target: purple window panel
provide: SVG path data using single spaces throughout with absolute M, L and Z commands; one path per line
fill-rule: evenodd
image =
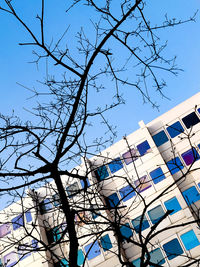
M 134 161 L 138 158 L 138 153 L 136 149 L 131 149 L 131 150 L 127 152 L 122 155 L 125 163 L 127 164 L 125 165 L 127 165 Z
M 17 254 L 14 252 L 12 252 L 4 256 L 4 264 L 6 267 L 10 267 L 15 265 L 17 261 Z
M 200 159 L 200 157 L 198 153 L 195 148 L 192 148 L 185 152 L 181 155 L 184 160 L 187 166 L 188 165 L 189 165 L 193 163 L 197 160 Z
M 0 226 L 0 238 L 1 238 L 10 233 L 11 232 L 11 228 L 9 224 L 4 224 Z
M 134 183 L 138 192 L 140 193 L 151 187 L 151 182 L 149 180 L 147 175 L 144 176 L 135 181 Z

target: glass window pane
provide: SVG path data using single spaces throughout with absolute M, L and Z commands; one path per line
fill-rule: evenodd
M 168 141 L 168 138 L 164 131 L 163 130 L 153 136 L 153 139 L 157 147 L 161 146 L 162 145 Z
M 81 186 L 84 190 L 85 187 L 85 182 L 82 180 L 80 180 Z M 86 184 L 88 188 L 90 185 L 88 178 L 86 178 Z
M 183 118 L 182 119 L 182 120 L 186 127 L 186 128 L 190 129 L 189 128 L 195 125 L 200 121 L 195 112 L 193 112 Z
M 180 134 L 180 133 L 184 132 L 184 130 L 180 122 L 178 121 L 176 122 L 170 126 L 166 128 L 171 138 L 173 138 Z
M 82 265 L 84 261 L 84 255 L 82 250 L 80 249 L 79 248 L 78 253 L 77 262 L 78 266 Z
M 145 141 L 138 145 L 137 144 L 137 148 L 141 156 L 142 156 L 151 151 L 151 148 L 147 140 L 145 140 Z
M 136 195 L 135 191 L 132 186 L 128 185 L 127 186 L 120 189 L 119 192 L 121 197 L 124 202 L 125 202 L 130 199 L 134 196 Z
M 10 252 L 10 253 L 4 256 L 4 264 L 6 267 L 10 267 L 15 265 L 18 259 L 17 258 L 17 254 L 14 252 Z
M 18 247 L 18 252 L 19 260 L 22 260 L 31 255 L 32 254 L 25 249 L 29 249 L 28 250 L 31 248 L 27 245 L 29 244 L 25 244 Z
M 176 173 L 182 169 L 184 168 L 184 167 L 181 162 L 179 158 L 180 157 L 175 157 L 175 158 L 171 160 L 166 163 L 169 170 L 172 175 Z
M 43 200 L 40 204 L 40 210 L 41 214 L 45 214 L 46 213 L 53 208 L 51 201 L 49 198 L 47 198 Z
M 193 230 L 191 230 L 185 233 L 180 236 L 183 243 L 186 249 L 189 250 L 199 245 L 200 243 L 195 234 Z
M 188 165 L 189 165 L 195 162 L 195 161 L 200 159 L 200 157 L 198 153 L 195 148 L 191 148 L 193 149 L 190 149 L 182 154 L 181 155 L 187 166 Z
M 140 267 L 141 265 L 140 266 L 141 260 L 142 259 L 138 258 L 132 261 L 132 263 L 133 263 L 135 267 Z
M 169 214 L 171 215 L 181 210 L 182 209 L 176 197 L 174 197 L 164 202 L 164 204 L 167 210 L 169 210 L 174 211 Z
M 106 251 L 112 248 L 112 244 L 110 238 L 108 234 L 106 234 L 106 235 L 100 238 L 100 240 L 103 250 Z
M 131 149 L 131 150 L 123 154 L 122 156 L 124 160 L 124 161 L 126 164 L 127 165 L 134 161 L 138 159 L 138 153 L 136 149 Z
M 188 205 L 192 205 L 191 204 L 196 202 L 196 201 L 200 200 L 200 195 L 195 186 L 193 186 L 189 188 L 182 192 L 184 198 Z
M 138 216 L 138 217 L 132 220 L 132 223 L 134 228 L 137 233 L 139 233 L 140 221 L 142 216 Z M 141 226 L 141 231 L 145 230 L 146 229 L 150 226 L 148 221 L 147 220 L 146 216 L 144 216 L 143 219 Z
M 125 239 L 123 240 L 128 239 L 132 236 L 133 236 L 133 233 L 131 229 L 129 224 L 127 223 L 126 223 L 120 227 L 120 231 L 122 235 L 122 237 Z
M 151 182 L 149 180 L 148 176 L 146 175 L 142 177 L 135 181 L 134 183 L 137 190 L 137 192 L 141 193 L 142 192 L 151 187 Z
M 100 167 L 95 171 L 95 174 L 98 180 L 101 180 L 99 181 L 103 180 L 109 176 L 109 174 L 105 165 L 104 165 Z
M 162 207 L 160 206 L 162 205 L 158 205 L 158 206 L 148 211 L 148 214 L 153 224 L 157 223 L 165 214 L 165 213 Z
M 32 220 L 32 216 L 30 211 L 26 211 L 25 214 L 26 220 L 27 222 L 31 222 Z
M 115 208 L 113 207 L 117 207 L 120 203 L 119 204 L 119 199 L 116 193 L 113 193 L 113 194 L 107 197 L 109 202 L 110 207 Z
M 153 263 L 157 264 L 161 265 L 159 264 L 164 264 L 165 262 L 164 256 L 163 255 L 160 249 L 161 248 L 158 248 L 150 252 L 150 261 Z M 150 267 L 153 267 L 151 264 Z
M 156 184 L 165 179 L 166 178 L 161 168 L 160 167 L 156 169 L 151 172 L 150 171 L 150 175 L 154 183 L 155 184 Z
M 168 258 L 170 260 L 182 254 L 183 252 L 183 251 L 179 242 L 177 238 L 176 238 L 172 240 L 163 245 L 163 247 Z
M 11 228 L 10 224 L 4 224 L 0 226 L 0 238 L 1 238 L 10 233 L 11 232 Z
M 114 173 L 124 167 L 123 166 L 123 165 L 119 157 L 113 160 L 113 161 L 108 164 L 108 165 L 110 169 L 111 173 Z
M 69 197 L 70 198 L 74 197 L 78 192 L 79 188 L 78 183 L 76 182 L 72 184 L 67 187 L 66 186 L 66 191 Z
M 97 241 L 96 241 L 92 243 L 91 243 L 84 247 L 87 257 L 88 260 L 90 260 L 100 255 L 101 253 L 99 245 Z
M 33 239 L 31 243 L 32 243 L 32 247 L 34 251 L 35 250 L 36 251 L 38 247 L 38 241 L 34 239 Z
M 17 216 L 13 219 L 12 218 L 13 230 L 15 230 L 19 228 L 24 225 L 24 219 L 22 214 L 21 214 Z

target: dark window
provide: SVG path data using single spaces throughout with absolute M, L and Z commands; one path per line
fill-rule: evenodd
M 123 154 L 122 156 L 124 160 L 124 161 L 126 164 L 127 165 L 136 160 L 137 160 L 138 156 L 138 153 L 136 149 L 131 149 L 131 150 Z
M 11 229 L 10 224 L 6 223 L 8 224 L 4 224 L 0 226 L 0 238 L 1 238 L 5 236 L 11 232 Z
M 13 230 L 15 230 L 21 227 L 22 226 L 24 226 L 24 219 L 22 214 L 21 214 L 17 216 L 13 219 L 12 220 Z
M 165 213 L 162 207 L 160 206 L 162 205 L 158 205 L 158 206 L 148 211 L 148 214 L 153 224 L 156 224 L 165 214 Z
M 129 239 L 132 235 L 133 237 L 133 233 L 131 229 L 129 224 L 127 223 L 126 223 L 120 227 L 120 230 L 123 240 Z
M 134 183 L 137 190 L 137 192 L 141 193 L 142 192 L 151 187 L 151 182 L 149 180 L 147 175 L 144 176 L 135 181 Z
M 99 209 L 98 205 L 94 204 L 89 207 L 92 209 L 91 214 L 92 214 L 92 218 L 95 219 L 100 215 L 100 211 L 97 209 Z
M 160 182 L 166 178 L 161 168 L 160 167 L 156 169 L 151 172 L 150 171 L 150 175 L 155 185 L 156 184 Z
M 180 157 L 175 157 L 175 158 L 171 160 L 166 163 L 169 170 L 172 175 L 176 173 L 182 169 L 184 168 L 184 167 L 181 162 L 179 158 Z
M 44 200 L 40 202 L 40 210 L 41 214 L 45 214 L 46 213 L 53 208 L 51 201 L 49 198 L 48 198 L 44 199 Z
M 195 162 L 195 161 L 200 159 L 200 157 L 198 153 L 195 148 L 191 148 L 193 149 L 190 149 L 182 154 L 181 155 L 186 165 L 189 165 Z
M 111 195 L 107 197 L 109 204 L 111 208 L 117 207 L 120 203 L 118 196 L 116 193 L 115 193 L 111 194 Z
M 190 205 L 198 201 L 199 199 L 200 201 L 200 195 L 195 186 L 193 186 L 189 188 L 182 192 L 183 196 L 186 201 L 188 205 Z
M 25 214 L 26 220 L 27 222 L 31 222 L 32 220 L 32 216 L 30 211 L 26 211 Z
M 48 243 L 51 244 L 51 243 L 59 241 L 61 237 L 60 232 L 58 227 L 54 227 L 54 228 L 47 231 L 46 232 Z
M 28 244 L 23 244 L 25 245 L 20 245 L 18 248 L 18 252 L 19 260 L 22 260 L 31 255 L 31 253 L 27 251 L 30 250 L 30 246 L 29 248 Z
M 200 113 L 200 108 L 198 108 L 198 113 Z
M 135 191 L 132 186 L 128 185 L 124 187 L 119 190 L 119 192 L 121 197 L 124 202 L 130 199 L 134 196 L 136 195 Z
M 79 191 L 79 187 L 77 182 L 76 182 L 72 184 L 67 187 L 66 186 L 66 191 L 69 197 L 70 198 L 74 197 L 78 192 Z
M 137 148 L 141 156 L 145 155 L 146 153 L 151 151 L 150 145 L 149 144 L 147 140 L 143 142 L 138 145 L 137 144 Z
M 161 248 L 158 248 L 150 252 L 150 261 L 153 263 L 160 265 L 165 263 L 165 260 L 163 255 L 160 249 Z M 153 267 L 151 264 L 150 267 Z
M 114 173 L 124 167 L 123 166 L 123 165 L 119 157 L 113 160 L 113 161 L 108 164 L 108 165 L 110 169 L 111 173 Z
M 101 253 L 99 245 L 97 241 L 96 241 L 94 242 L 93 242 L 85 246 L 84 248 L 87 255 L 87 259 L 90 260 L 100 255 Z
M 83 188 L 85 188 L 85 182 L 83 180 L 80 180 L 81 186 Z M 87 177 L 85 181 L 86 181 L 86 187 L 89 187 L 90 185 L 88 178 Z
M 100 240 L 103 250 L 106 251 L 110 250 L 112 248 L 112 244 L 110 238 L 108 234 L 106 234 L 106 235 L 100 238 Z
M 138 217 L 132 220 L 132 223 L 134 228 L 137 233 L 139 233 L 139 229 L 140 225 L 141 222 L 141 231 L 145 230 L 146 229 L 150 226 L 145 215 L 143 218 L 143 220 L 144 221 L 140 222 L 141 221 L 141 217 L 143 216 L 138 216 Z
M 161 146 L 162 145 L 168 141 L 168 138 L 164 131 L 163 130 L 153 136 L 153 139 L 157 147 Z
M 167 256 L 169 260 L 171 260 L 176 257 L 182 254 L 183 252 L 183 251 L 179 242 L 177 238 L 176 238 L 172 240 L 163 245 L 163 247 Z
M 183 118 L 182 119 L 182 120 L 186 127 L 186 128 L 190 129 L 189 128 L 195 125 L 200 121 L 195 112 L 193 112 Z
M 169 214 L 171 215 L 181 210 L 182 209 L 176 197 L 174 197 L 164 202 L 164 204 L 166 208 L 168 211 L 173 211 Z
M 18 259 L 17 260 L 17 256 L 16 252 L 12 251 L 14 252 L 11 252 L 8 254 L 4 256 L 4 264 L 6 267 L 10 267 L 15 265 L 16 264 Z
M 180 122 L 178 121 L 176 122 L 170 126 L 166 128 L 168 129 L 167 130 L 171 138 L 173 138 L 180 134 L 181 133 L 185 132 L 184 131 L 184 130 Z
M 109 174 L 105 165 L 104 165 L 100 167 L 95 171 L 95 174 L 98 180 L 101 180 L 99 181 L 103 180 L 109 176 Z
M 193 230 L 191 230 L 185 233 L 180 236 L 182 241 L 184 245 L 187 250 L 190 250 L 195 247 L 199 245 L 200 245 L 200 243 L 195 234 Z

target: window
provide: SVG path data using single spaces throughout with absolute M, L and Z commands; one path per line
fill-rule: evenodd
M 87 255 L 87 259 L 90 260 L 100 255 L 101 253 L 99 245 L 97 241 L 96 241 L 94 242 L 93 242 L 84 247 L 85 251 Z
M 142 192 L 151 187 L 151 182 L 149 180 L 147 175 L 144 175 L 144 176 L 135 181 L 134 183 L 137 190 L 137 192 L 141 193 Z
M 99 181 L 103 180 L 109 176 L 109 174 L 105 165 L 104 165 L 100 167 L 95 171 L 95 174 L 98 180 L 101 180 Z
M 197 124 L 200 121 L 195 112 L 193 112 L 183 118 L 182 119 L 182 120 L 186 127 L 188 129 L 193 126 Z
M 100 211 L 97 209 L 99 209 L 98 205 L 94 204 L 89 207 L 92 209 L 91 214 L 92 214 L 92 218 L 95 219 L 100 215 Z
M 148 211 L 148 214 L 153 224 L 156 224 L 165 214 L 165 213 L 162 207 L 160 206 L 162 205 L 158 205 L 158 206 Z
M 193 149 L 190 149 L 182 154 L 181 155 L 186 165 L 189 165 L 195 162 L 195 161 L 200 159 L 200 157 L 198 153 L 195 148 L 191 148 Z
M 79 189 L 78 183 L 76 182 L 72 184 L 67 187 L 66 186 L 66 191 L 68 195 L 69 199 L 70 198 L 74 197 L 77 193 Z
M 78 251 L 77 261 L 77 265 L 79 266 L 83 264 L 84 260 L 84 255 L 82 250 L 80 248 Z
M 173 138 L 180 134 L 181 133 L 185 132 L 184 131 L 184 130 L 180 122 L 178 121 L 176 122 L 170 126 L 166 128 L 171 138 Z
M 54 227 L 54 228 L 47 231 L 46 230 L 47 239 L 49 243 L 50 244 L 54 242 L 55 242 L 59 241 L 61 237 L 60 232 L 58 227 Z
M 126 223 L 120 227 L 120 231 L 124 240 L 129 239 L 132 235 L 133 237 L 133 233 L 130 227 L 129 223 Z
M 141 223 L 141 231 L 145 230 L 146 229 L 150 226 L 148 221 L 147 220 L 146 216 L 143 217 L 143 221 L 141 222 L 139 221 L 141 221 L 141 217 L 143 216 L 138 216 L 138 217 L 132 220 L 132 223 L 134 228 L 137 234 L 138 233 L 139 233 L 140 222 Z
M 17 255 L 14 251 L 12 252 L 11 252 L 8 254 L 4 256 L 4 264 L 6 267 L 10 267 L 15 265 L 18 259 L 17 260 Z
M 4 224 L 0 226 L 0 238 L 1 238 L 5 236 L 11 232 L 11 229 L 10 224 L 6 223 L 8 224 Z
M 167 210 L 170 211 L 168 210 L 173 211 L 169 214 L 172 215 L 177 212 L 181 210 L 182 209 L 176 197 L 174 197 L 164 202 L 164 204 Z
M 157 147 L 161 146 L 162 145 L 168 141 L 168 138 L 164 131 L 163 130 L 159 132 L 153 136 L 153 139 Z
M 26 220 L 27 222 L 31 222 L 32 220 L 32 216 L 30 211 L 26 211 L 25 214 Z
M 85 187 L 85 182 L 82 180 L 80 180 L 81 186 L 84 190 Z M 85 181 L 86 181 L 86 187 L 89 187 L 90 185 L 90 183 L 87 177 Z
M 136 160 L 137 160 L 138 156 L 138 153 L 136 149 L 131 149 L 131 150 L 123 154 L 122 156 L 124 160 L 124 161 L 126 164 L 127 165 Z
M 38 246 L 38 241 L 35 239 L 33 239 L 31 243 L 32 243 L 32 248 L 35 252 L 37 250 Z
M 112 248 L 112 244 L 110 238 L 108 234 L 106 234 L 106 235 L 100 238 L 100 240 L 103 250 L 106 251 L 110 250 Z
M 166 178 L 161 168 L 160 167 L 150 172 L 150 175 L 155 185 L 156 184 L 160 182 Z
M 185 233 L 180 236 L 182 241 L 184 245 L 187 250 L 191 250 L 193 248 L 199 245 L 200 243 L 195 234 L 193 230 L 191 230 Z
M 12 218 L 13 230 L 15 230 L 21 227 L 22 226 L 24 226 L 24 219 L 22 214 L 21 214 L 17 216 L 13 219 Z
M 53 203 L 55 207 L 56 207 L 60 206 L 61 202 L 60 204 L 60 198 L 58 194 L 54 194 L 52 197 L 53 199 Z
M 175 157 L 175 158 L 171 160 L 166 163 L 169 170 L 172 175 L 176 173 L 182 169 L 184 168 L 184 167 L 181 162 L 179 158 L 180 157 Z
M 182 254 L 183 252 L 183 251 L 179 242 L 177 238 L 176 238 L 172 240 L 163 245 L 163 247 L 167 256 L 169 260 L 171 260 L 176 257 Z
M 189 188 L 182 192 L 184 198 L 188 205 L 190 205 L 198 201 L 199 199 L 200 201 L 200 195 L 195 186 L 193 186 Z
M 119 157 L 113 160 L 113 161 L 108 164 L 108 165 L 110 169 L 111 173 L 114 173 L 124 167 L 123 166 L 123 165 Z
M 141 259 L 139 258 L 136 259 L 131 262 L 133 263 L 135 267 L 140 267 L 141 265 Z
M 123 201 L 125 202 L 130 199 L 134 196 L 136 195 L 135 191 L 132 186 L 128 185 L 124 187 L 119 190 L 120 195 Z
M 41 214 L 45 214 L 46 213 L 53 208 L 51 201 L 49 198 L 48 198 L 44 199 L 44 200 L 40 202 L 40 210 Z
M 28 245 L 29 244 L 23 244 L 25 245 L 20 245 L 18 248 L 18 252 L 19 260 L 22 260 L 31 255 L 31 253 L 27 251 L 31 249 L 30 248 Z M 28 247 L 28 250 L 27 249 Z
M 150 252 L 150 261 L 153 263 L 157 264 L 161 265 L 159 264 L 164 264 L 165 262 L 164 256 L 163 255 L 160 249 L 161 248 L 158 248 Z M 152 267 L 152 265 L 149 266 Z
M 118 195 L 115 193 L 113 193 L 113 194 L 107 197 L 110 207 L 112 208 L 116 207 L 120 204 L 119 201 Z
M 147 140 L 145 140 L 145 141 L 141 143 L 138 145 L 137 144 L 137 148 L 141 156 L 142 156 L 151 151 L 151 148 Z

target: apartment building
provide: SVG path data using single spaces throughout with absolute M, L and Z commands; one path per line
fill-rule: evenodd
M 90 159 L 83 159 L 83 163 L 72 170 L 72 172 L 82 174 L 88 173 L 86 182 L 63 175 L 62 179 L 70 203 L 77 212 L 75 218 L 77 233 L 79 238 L 78 265 L 103 267 L 107 266 L 120 267 L 121 264 L 117 256 L 120 243 L 120 253 L 123 259 L 133 263 L 136 267 L 140 266 L 142 251 L 142 247 L 146 247 L 148 253 L 144 254 L 144 258 L 149 255 L 152 262 L 162 266 L 198 266 L 198 262 L 193 261 L 200 259 L 200 231 L 198 226 L 200 199 L 200 94 L 199 93 L 150 122 L 146 124 L 142 121 L 139 122 L 139 129 Z M 1 211 L 0 238 L 1 262 L 2 266 L 38 266 L 68 266 L 67 257 L 69 250 L 66 221 L 60 209 L 59 197 L 53 182 L 37 190 L 30 190 L 24 198 Z M 53 255 L 43 248 L 44 244 L 52 245 Z M 120 238 L 117 234 L 116 221 L 120 231 Z M 149 242 L 143 245 L 150 236 Z

